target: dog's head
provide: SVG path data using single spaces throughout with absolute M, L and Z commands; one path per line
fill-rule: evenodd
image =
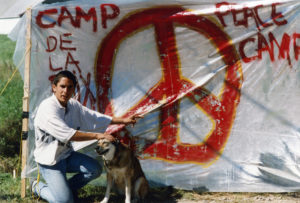
M 112 142 L 106 139 L 103 139 L 99 140 L 96 148 L 95 149 L 98 154 L 103 157 L 104 160 L 111 160 L 115 157 L 114 156 L 116 149 L 117 142 Z

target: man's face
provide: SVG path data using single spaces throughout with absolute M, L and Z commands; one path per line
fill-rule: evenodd
M 69 78 L 63 77 L 62 77 L 57 84 L 57 85 L 52 84 L 52 89 L 56 97 L 62 106 L 66 107 L 67 105 L 67 103 L 72 96 L 75 90 L 75 88 L 73 82 Z

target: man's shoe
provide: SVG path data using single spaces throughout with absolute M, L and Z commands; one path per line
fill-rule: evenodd
M 38 181 L 37 180 L 33 180 L 30 185 L 31 193 L 34 199 L 35 198 L 39 198 L 38 192 L 38 188 L 36 188 L 36 187 L 38 183 Z

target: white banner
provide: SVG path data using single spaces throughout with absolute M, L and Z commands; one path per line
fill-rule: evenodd
M 300 2 L 295 0 L 287 1 L 236 1 L 158 1 L 153 0 L 119 1 L 88 0 L 36 5 L 32 10 L 30 118 L 30 128 L 29 145 L 31 154 L 34 147 L 33 121 L 38 104 L 51 94 L 50 84 L 53 76 L 61 70 L 70 70 L 77 76 L 79 83 L 76 89 L 76 98 L 85 106 L 106 114 L 125 117 L 137 113 L 145 115 L 134 127 L 110 126 L 108 132 L 116 135 L 135 150 L 140 159 L 146 175 L 151 182 L 180 188 L 204 191 L 255 192 L 275 192 L 300 190 L 300 141 L 299 137 L 300 109 L 300 76 L 299 67 L 300 45 Z M 26 23 L 24 18 L 10 35 L 18 40 L 15 56 L 15 61 L 20 61 L 24 55 L 25 31 Z M 29 177 L 35 167 L 33 157 L 30 153 L 25 175 Z M 83 145 L 74 145 L 79 149 Z

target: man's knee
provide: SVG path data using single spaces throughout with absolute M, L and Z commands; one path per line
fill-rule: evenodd
M 51 193 L 51 195 L 48 194 L 46 197 L 41 197 L 51 203 L 74 203 L 73 194 L 71 190 L 64 190 L 63 192 L 59 192 Z
M 55 201 L 53 202 L 58 203 L 74 203 L 73 196 L 73 194 L 69 194 L 71 195 L 57 196 L 55 197 Z

